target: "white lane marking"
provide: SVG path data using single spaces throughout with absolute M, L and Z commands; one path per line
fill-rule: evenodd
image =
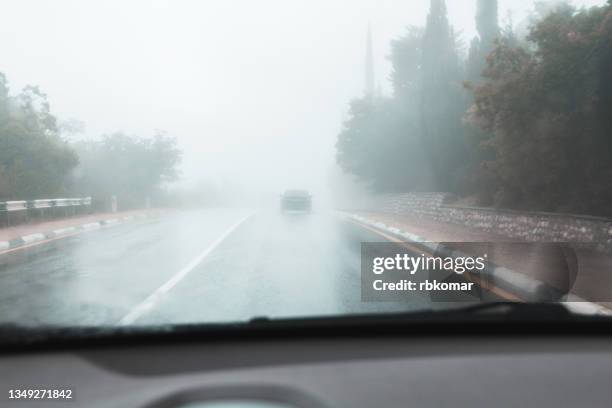
M 599 315 L 612 316 L 612 310 L 602 305 L 588 301 L 576 295 L 571 294 L 566 297 L 566 300 L 559 302 L 562 304 L 573 313 L 591 315 Z M 401 233 L 400 229 L 400 235 L 406 238 L 410 241 L 420 243 L 435 252 L 438 249 L 435 243 L 428 242 L 425 238 L 406 232 Z M 370 225 L 379 227 L 384 230 L 386 229 L 392 232 L 394 228 L 388 228 L 384 224 L 369 220 L 361 216 L 348 213 L 348 217 Z M 507 271 L 519 276 L 521 275 L 509 269 L 497 267 L 495 271 L 502 272 Z M 530 279 L 528 276 L 526 279 Z
M 175 286 L 188 274 L 196 267 L 218 246 L 232 233 L 242 224 L 254 214 L 249 214 L 234 224 L 220 236 L 201 253 L 150 295 L 142 302 L 135 307 L 125 316 L 117 324 L 123 326 L 132 324 L 144 314 L 155 306 L 167 292 L 168 292 Z

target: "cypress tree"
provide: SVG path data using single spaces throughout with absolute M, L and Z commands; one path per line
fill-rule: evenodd
M 486 57 L 492 49 L 494 42 L 499 36 L 500 32 L 498 20 L 498 0 L 477 0 L 476 27 L 479 35 L 481 47 L 481 53 L 486 59 Z
M 498 20 L 498 0 L 477 0 L 476 25 L 478 35 L 473 39 L 470 47 L 467 65 L 467 76 L 469 80 L 475 80 L 479 79 L 486 64 L 487 57 L 494 47 L 495 41 L 500 35 L 500 30 Z
M 456 123 L 461 123 L 461 118 L 465 107 L 463 98 L 462 79 L 454 32 L 448 20 L 446 5 L 444 0 L 431 0 L 429 13 L 423 39 L 422 60 L 422 86 L 420 110 L 421 114 L 421 133 L 429 162 L 429 170 L 433 176 L 438 190 L 445 191 L 454 190 L 456 170 L 461 164 L 465 147 L 462 135 Z

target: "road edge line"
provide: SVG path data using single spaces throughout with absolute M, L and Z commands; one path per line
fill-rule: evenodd
M 251 213 L 232 225 L 219 236 L 203 251 L 182 268 L 179 271 L 136 306 L 117 323 L 120 326 L 126 326 L 132 324 L 155 306 L 162 298 L 166 294 L 171 290 L 194 269 L 214 250 L 230 235 L 255 214 Z
M 0 241 L 0 255 L 35 246 L 60 239 L 65 238 L 84 232 L 96 230 L 106 227 L 110 227 L 134 220 L 134 217 L 124 217 L 120 219 L 118 218 L 93 222 L 84 224 L 61 228 L 50 231 L 34 233 L 10 239 L 9 241 Z M 161 211 L 157 211 L 143 216 L 142 218 L 154 218 L 164 213 Z
M 414 244 L 423 246 L 423 249 L 435 250 L 446 249 L 442 245 L 426 241 L 424 238 L 418 236 L 387 225 L 381 222 L 373 221 L 365 217 L 355 214 L 347 212 L 339 212 L 339 214 L 371 228 L 375 228 L 382 232 L 396 236 L 405 239 Z M 605 315 L 612 315 L 612 310 L 601 305 L 581 298 L 575 295 L 565 295 L 565 299 L 559 302 L 572 312 L 579 313 Z M 519 275 L 523 281 L 528 282 L 530 286 L 541 282 L 525 275 L 519 273 L 507 268 L 495 265 L 489 273 L 500 281 L 507 279 L 507 275 L 512 275 L 513 281 Z M 463 254 L 459 251 L 451 251 L 447 249 L 452 256 L 458 256 Z M 516 283 L 508 281 L 513 285 Z M 500 289 L 507 291 L 504 287 Z M 431 246 L 437 247 L 435 249 Z

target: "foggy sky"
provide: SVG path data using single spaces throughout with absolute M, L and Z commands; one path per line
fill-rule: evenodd
M 202 179 L 225 181 L 235 180 L 253 186 L 266 186 L 271 190 L 292 187 L 318 188 L 334 159 L 334 143 L 351 98 L 361 96 L 364 85 L 365 32 L 369 21 L 373 28 L 376 80 L 385 93 L 389 93 L 388 41 L 401 35 L 407 25 L 424 25 L 429 0 L 97 0 L 20 0 L 4 3 L 0 31 L 0 72 L 7 74 L 13 93 L 28 83 L 38 85 L 49 95 L 53 112 L 61 119 L 75 118 L 86 122 L 86 138 L 121 130 L 146 137 L 159 128 L 178 138 L 185 153 L 182 169 L 185 184 Z M 447 0 L 451 22 L 462 33 L 466 45 L 474 35 L 475 0 Z M 512 9 L 514 22 L 520 21 L 532 4 L 532 0 L 501 0 L 500 20 L 504 20 L 508 9 Z M 575 0 L 577 5 L 601 5 L 605 0 Z

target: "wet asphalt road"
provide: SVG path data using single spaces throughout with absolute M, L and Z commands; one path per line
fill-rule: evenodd
M 208 209 L 168 214 L 158 219 L 132 222 L 95 231 L 91 231 L 6 254 L 0 255 L 0 323 L 12 322 L 27 325 L 80 325 L 155 324 L 236 321 L 260 316 L 277 317 L 318 316 L 337 314 L 414 310 L 432 307 L 429 298 L 413 296 L 401 303 L 361 302 L 359 238 L 332 213 L 281 214 L 276 211 L 254 211 L 229 209 Z

